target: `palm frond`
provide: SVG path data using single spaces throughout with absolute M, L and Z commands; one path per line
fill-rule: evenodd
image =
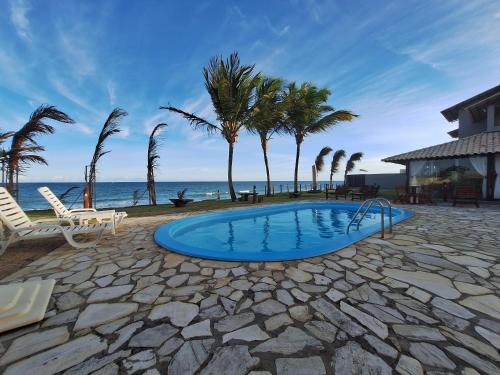
M 213 57 L 203 71 L 205 82 L 205 86 L 210 96 L 217 118 L 221 123 L 222 127 L 221 131 L 223 136 L 229 142 L 234 142 L 238 134 L 239 130 L 243 127 L 246 120 L 250 114 L 255 100 L 255 88 L 262 79 L 260 74 L 254 74 L 254 65 L 241 65 L 238 53 L 234 52 L 225 61 L 221 56 Z
M 73 186 L 69 188 L 61 194 L 58 197 L 61 202 L 64 202 L 65 200 L 72 191 L 79 188 L 78 186 Z
M 90 200 L 90 205 L 93 206 L 93 201 L 95 192 L 94 187 L 96 180 L 96 170 L 99 159 L 110 152 L 109 150 L 105 151 L 104 148 L 106 140 L 111 136 L 120 132 L 119 123 L 122 118 L 128 115 L 128 113 L 120 108 L 115 108 L 109 115 L 103 126 L 99 135 L 97 143 L 95 147 L 93 156 L 90 163 L 90 167 L 87 182 L 88 183 L 87 188 Z
M 13 136 L 14 134 L 14 132 L 3 132 L 5 133 L 0 133 L 0 145 L 4 143 L 5 140 Z
M 24 155 L 20 156 L 18 160 L 20 165 L 20 170 L 26 170 L 26 168 L 25 164 L 32 163 L 39 164 L 48 165 L 48 163 L 45 158 L 39 155 L 35 154 L 22 154 Z
M 331 164 L 331 168 L 330 173 L 332 177 L 333 175 L 333 174 L 337 173 L 339 169 L 341 159 L 343 159 L 346 155 L 346 154 L 345 150 L 341 149 L 340 149 L 336 151 L 335 152 L 333 156 Z
M 55 130 L 53 126 L 44 122 L 45 119 L 53 120 L 58 122 L 67 123 L 74 123 L 73 119 L 63 112 L 58 110 L 55 106 L 42 105 L 35 110 L 31 115 L 29 120 L 21 129 L 14 133 L 12 140 L 12 145 L 11 149 L 15 149 L 28 142 L 36 144 L 35 136 L 42 134 L 52 134 Z
M 337 125 L 341 122 L 349 122 L 353 120 L 353 119 L 358 116 L 350 111 L 342 110 L 338 110 L 324 116 L 314 123 L 311 124 L 308 128 L 308 132 L 312 134 L 322 132 L 328 129 L 329 127 Z
M 283 82 L 281 79 L 268 77 L 260 77 L 259 81 L 256 88 L 255 102 L 250 113 L 245 122 L 245 128 L 251 133 L 259 135 L 262 140 L 267 141 L 271 138 L 273 134 L 283 132 L 283 119 L 282 88 Z
M 355 152 L 357 153 L 353 153 L 348 160 L 346 166 L 345 175 L 346 175 L 352 171 L 355 167 L 355 163 L 359 161 L 363 157 L 363 153 L 361 152 Z
M 160 132 L 162 128 L 167 127 L 167 123 L 161 123 L 156 125 L 151 133 L 149 138 L 148 149 L 148 171 L 153 169 L 157 167 L 157 160 L 159 159 L 158 148 L 161 139 Z
M 158 161 L 160 157 L 158 153 L 158 149 L 160 141 L 160 135 L 159 133 L 163 127 L 165 127 L 168 125 L 166 123 L 162 123 L 155 126 L 155 127 L 150 135 L 148 146 L 148 163 L 147 170 L 152 172 L 158 165 L 157 161 Z
M 12 191 L 14 183 L 14 174 L 22 168 L 26 171 L 28 163 L 48 164 L 44 158 L 31 153 L 35 153 L 44 151 L 44 147 L 37 145 L 36 136 L 43 134 L 52 134 L 56 130 L 53 126 L 44 122 L 46 119 L 69 124 L 74 123 L 74 120 L 65 113 L 58 110 L 55 106 L 42 105 L 35 110 L 30 116 L 29 120 L 19 130 L 14 133 L 3 133 L 1 137 L 1 142 L 7 138 L 12 137 L 11 146 L 9 151 L 7 151 L 8 159 L 9 187 Z M 22 167 L 20 164 L 24 164 Z
M 102 128 L 97 141 L 91 163 L 91 168 L 97 164 L 97 162 L 101 157 L 110 152 L 111 151 L 104 151 L 105 140 L 111 136 L 120 132 L 119 123 L 122 118 L 129 114 L 123 110 L 119 108 L 115 108 L 110 114 L 107 119 Z
M 332 150 L 333 149 L 327 146 L 325 147 L 323 147 L 317 156 L 315 160 L 315 163 L 316 171 L 320 173 L 324 165 L 324 157 L 329 154 Z
M 161 133 L 160 133 L 163 128 L 167 127 L 167 123 L 160 123 L 155 126 L 152 131 L 149 138 L 148 148 L 147 165 L 147 189 L 149 193 L 150 204 L 156 205 L 156 194 L 154 176 L 155 169 L 158 167 L 160 157 L 158 151 L 159 144 L 161 140 Z
M 219 131 L 223 130 L 218 126 L 213 124 L 207 120 L 197 116 L 193 113 L 189 113 L 182 110 L 178 108 L 170 106 L 161 106 L 160 109 L 164 109 L 179 114 L 187 120 L 193 128 L 197 130 L 202 129 L 206 130 L 210 134 Z

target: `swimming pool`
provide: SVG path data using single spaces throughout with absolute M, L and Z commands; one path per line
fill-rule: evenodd
M 359 207 L 358 203 L 330 202 L 302 202 L 298 203 L 273 205 L 241 209 L 198 215 L 173 221 L 159 227 L 155 233 L 154 238 L 159 245 L 169 250 L 186 255 L 203 258 L 236 261 L 271 261 L 307 258 L 335 251 L 380 231 L 380 208 L 374 206 L 361 223 L 359 231 L 352 226 L 350 232 L 346 234 L 347 225 Z M 411 211 L 392 207 L 393 224 L 397 223 L 411 216 Z M 386 208 L 385 221 L 388 226 L 388 212 Z

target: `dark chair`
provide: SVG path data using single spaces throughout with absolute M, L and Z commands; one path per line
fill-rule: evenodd
M 362 186 L 358 192 L 352 192 L 351 195 L 351 200 L 359 199 L 360 200 L 364 200 L 368 198 L 376 198 L 378 195 L 379 190 L 380 186 L 375 184 L 374 185 L 366 186 Z
M 456 185 L 455 192 L 453 202 L 453 206 L 456 206 L 456 202 L 465 203 L 474 203 L 478 209 L 479 207 L 479 193 L 474 185 Z
M 355 191 L 350 193 L 351 195 L 351 200 L 353 201 L 356 199 L 363 200 L 365 199 L 370 188 L 370 187 L 365 185 L 360 187 L 359 191 Z
M 339 185 L 334 189 L 325 189 L 326 199 L 329 199 L 329 195 L 334 195 L 336 200 L 338 200 L 339 195 L 344 197 L 344 199 L 347 199 L 347 196 L 350 190 L 345 186 L 341 186 Z
M 368 188 L 366 191 L 365 198 L 376 198 L 378 195 L 380 187 L 380 185 L 375 184 L 373 185 L 368 187 Z
M 407 190 L 405 186 L 396 186 L 395 188 L 396 192 L 396 196 L 394 200 L 395 204 L 397 202 L 401 203 L 406 204 L 411 202 L 411 197 Z
M 434 189 L 432 185 L 425 185 L 421 187 L 421 190 L 418 194 L 418 199 L 419 203 L 426 204 L 435 204 L 434 200 L 433 199 L 433 195 Z

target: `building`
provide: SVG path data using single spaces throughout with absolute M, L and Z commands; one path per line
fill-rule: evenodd
M 456 140 L 446 143 L 424 148 L 385 158 L 383 161 L 406 165 L 407 186 L 417 186 L 432 185 L 437 194 L 443 194 L 452 190 L 454 186 L 461 184 L 474 184 L 481 193 L 483 199 L 500 199 L 500 85 L 499 85 L 441 111 L 442 115 L 450 122 L 458 121 L 458 128 L 447 133 Z

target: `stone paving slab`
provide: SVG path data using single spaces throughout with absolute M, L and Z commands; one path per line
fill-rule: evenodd
M 13 374 L 163 374 L 174 375 L 197 374 L 424 374 L 500 374 L 500 208 L 417 207 L 414 217 L 395 226 L 393 236 L 384 240 L 375 235 L 337 252 L 303 260 L 266 263 L 220 262 L 182 256 L 159 248 L 151 238 L 157 225 L 181 216 L 167 216 L 127 220 L 115 237 L 107 235 L 97 249 L 76 250 L 65 245 L 5 279 L 0 283 L 52 278 L 57 280 L 45 319 L 39 323 L 0 335 L 0 373 Z

